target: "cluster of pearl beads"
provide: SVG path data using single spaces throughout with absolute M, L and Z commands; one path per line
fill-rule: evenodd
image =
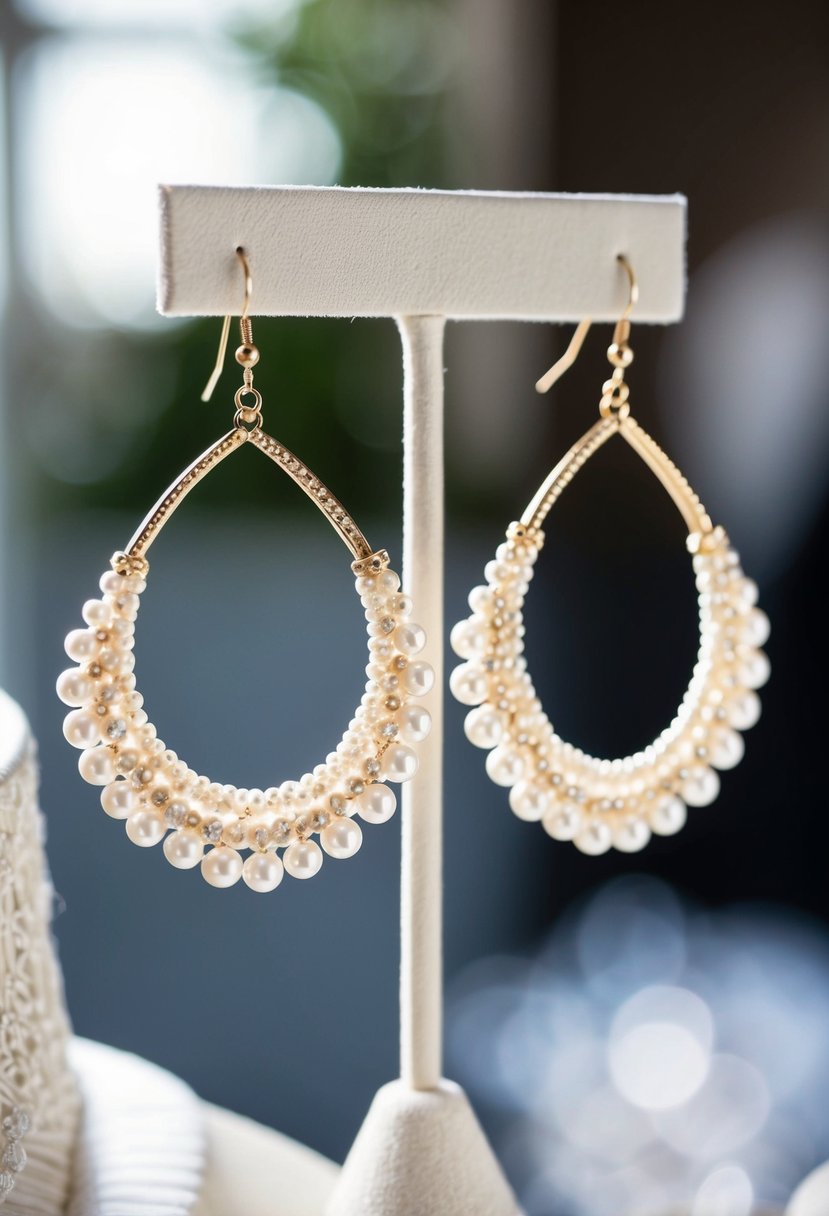
M 369 650 L 366 691 L 339 745 L 313 772 L 268 789 L 242 789 L 214 782 L 194 772 L 160 739 L 145 710 L 133 673 L 135 624 L 147 567 L 116 553 L 112 567 L 100 580 L 101 597 L 83 604 L 84 627 L 67 635 L 66 652 L 78 665 L 62 673 L 57 682 L 58 696 L 72 708 L 64 723 L 65 738 L 82 751 L 78 767 L 85 781 L 100 787 L 103 810 L 113 818 L 124 820 L 130 841 L 145 848 L 163 841 L 164 855 L 175 868 L 188 869 L 200 865 L 203 878 L 214 887 L 230 887 L 241 878 L 253 891 L 264 892 L 277 888 L 285 872 L 298 879 L 310 878 L 322 868 L 323 852 L 335 858 L 349 858 L 359 850 L 363 835 L 356 817 L 367 823 L 385 823 L 396 810 L 396 795 L 386 782 L 400 783 L 413 777 L 419 760 L 412 746 L 426 738 L 432 722 L 428 710 L 416 701 L 430 691 L 435 678 L 431 666 L 417 657 L 427 641 L 423 628 L 410 619 L 411 600 L 400 592 L 400 577 L 380 561 L 357 563 L 356 587 L 368 620 Z
M 652 834 L 672 835 L 686 822 L 686 808 L 709 805 L 721 789 L 718 771 L 733 768 L 745 753 L 741 733 L 757 723 L 761 708 L 757 691 L 770 676 L 769 660 L 760 648 L 770 634 L 768 618 L 757 606 L 757 585 L 746 577 L 722 527 L 688 536 L 699 598 L 700 648 L 690 685 L 673 721 L 650 746 L 632 756 L 611 760 L 595 758 L 559 738 L 536 696 L 523 653 L 523 604 L 544 537 L 541 529 L 514 522 L 485 571 L 486 585 L 474 587 L 468 599 L 473 614 L 454 626 L 451 647 L 464 662 L 453 670 L 449 683 L 456 700 L 473 707 L 465 719 L 465 733 L 473 744 L 489 751 L 485 769 L 495 784 L 509 788 L 509 805 L 520 819 L 539 822 L 553 839 L 570 840 L 585 854 L 598 855 L 611 848 L 632 853 L 645 847 Z

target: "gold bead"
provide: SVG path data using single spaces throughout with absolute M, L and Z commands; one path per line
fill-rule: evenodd
M 253 368 L 258 362 L 261 354 L 255 345 L 242 344 L 236 349 L 235 356 L 236 361 L 242 366 L 246 368 Z

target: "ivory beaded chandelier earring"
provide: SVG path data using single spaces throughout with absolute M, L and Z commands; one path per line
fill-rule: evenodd
M 509 788 L 509 804 L 519 819 L 538 821 L 555 840 L 572 840 L 583 853 L 600 855 L 612 847 L 627 853 L 642 849 L 653 834 L 668 835 L 679 831 L 686 821 L 686 807 L 710 805 L 720 792 L 718 771 L 733 768 L 745 750 L 740 732 L 756 724 L 760 714 L 759 689 L 769 677 L 769 661 L 760 648 L 769 636 L 769 620 L 756 605 L 757 585 L 745 577 L 724 528 L 713 525 L 700 501 L 676 466 L 631 416 L 625 373 L 632 361 L 629 317 L 638 296 L 636 280 L 627 258 L 619 257 L 630 283 L 629 301 L 606 354 L 613 370 L 602 391 L 599 421 L 566 453 L 545 480 L 519 520 L 512 523 L 485 572 L 486 584 L 473 588 L 468 599 L 473 614 L 456 625 L 451 634 L 452 649 L 465 661 L 452 672 L 449 685 L 458 701 L 472 707 L 464 723 L 470 742 L 489 751 L 485 768 L 495 784 Z M 633 755 L 613 760 L 593 757 L 558 737 L 536 695 L 523 654 L 523 604 L 544 539 L 542 524 L 565 488 L 594 453 L 616 433 L 622 436 L 661 482 L 685 521 L 699 596 L 700 648 L 690 684 L 673 721 L 650 746 Z M 536 385 L 545 392 L 575 360 L 591 322 L 581 322 L 566 353 Z
M 86 627 L 69 632 L 65 651 L 77 664 L 57 680 L 58 697 L 72 708 L 63 725 L 67 741 L 82 750 L 78 768 L 86 781 L 102 788 L 101 803 L 108 816 L 125 820 L 128 837 L 139 846 L 152 846 L 164 839 L 163 851 L 171 865 L 184 870 L 200 864 L 203 877 L 214 887 L 229 887 L 242 878 L 251 889 L 262 892 L 276 888 L 285 873 L 305 879 L 319 872 L 324 852 L 337 859 L 353 856 L 362 844 L 362 832 L 355 815 L 368 823 L 384 823 L 395 811 L 397 798 L 386 783 L 410 780 L 418 765 L 413 745 L 427 737 L 431 723 L 429 711 L 417 702 L 433 685 L 433 669 L 417 656 L 426 642 L 425 631 L 411 619 L 412 606 L 384 549 L 374 551 L 345 508 L 304 463 L 262 429 L 261 395 L 253 385 L 253 368 L 259 359 L 248 312 L 252 289 L 249 263 L 243 249 L 236 250 L 246 278 L 240 327 L 242 340 L 235 357 L 243 369 L 243 385 L 236 391 L 234 427 L 197 458 L 157 501 L 123 552 L 117 552 L 100 580 L 101 596 L 85 602 L 82 612 Z M 368 623 L 368 683 L 360 704 L 335 751 L 310 773 L 266 790 L 236 788 L 197 774 L 160 739 L 145 710 L 133 673 L 135 622 L 149 569 L 147 550 L 188 492 L 220 462 L 245 443 L 255 446 L 291 477 L 325 515 L 353 557 L 352 569 Z M 208 400 L 223 365 L 230 322 L 225 318 L 216 366 L 202 398 Z

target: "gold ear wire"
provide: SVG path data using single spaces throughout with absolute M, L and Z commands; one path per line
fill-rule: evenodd
M 244 295 L 243 306 L 240 318 L 240 329 L 242 345 L 237 352 L 237 360 L 244 366 L 248 365 L 244 360 L 239 358 L 239 354 L 243 349 L 257 353 L 250 366 L 258 360 L 258 353 L 253 345 L 251 325 L 248 314 L 252 293 L 252 278 L 250 264 L 243 247 L 239 246 L 235 251 L 244 272 Z M 224 317 L 216 362 L 206 385 L 201 395 L 201 400 L 206 403 L 211 397 L 222 372 L 225 360 L 231 321 L 231 314 Z
M 565 352 L 556 362 L 535 384 L 536 392 L 546 393 L 574 363 L 581 349 L 592 323 L 592 318 L 585 318 L 577 327 Z M 614 330 L 613 344 L 609 350 L 620 350 L 626 346 L 630 331 L 630 315 L 638 299 L 638 283 L 631 264 L 625 255 L 619 253 L 617 260 L 625 270 L 629 281 L 629 293 L 628 302 Z

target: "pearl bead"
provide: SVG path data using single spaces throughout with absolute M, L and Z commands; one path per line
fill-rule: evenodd
M 377 574 L 376 583 L 378 588 L 390 594 L 396 593 L 400 587 L 400 579 L 397 573 L 389 568 Z
M 746 607 L 752 607 L 756 604 L 759 597 L 759 590 L 755 581 L 744 577 L 736 584 L 735 593 L 737 600 Z
M 515 815 L 522 820 L 531 822 L 540 820 L 550 804 L 550 796 L 549 792 L 525 781 L 520 781 L 510 790 L 509 797 L 510 806 Z
M 485 749 L 492 749 L 499 744 L 503 735 L 503 719 L 500 713 L 486 703 L 468 712 L 464 722 L 464 730 L 467 738 L 474 746 Z
M 519 753 L 506 746 L 500 745 L 488 753 L 485 766 L 490 779 L 497 785 L 506 787 L 513 786 L 522 778 L 524 770 L 524 762 Z
M 368 786 L 353 800 L 356 805 L 357 812 L 363 820 L 369 823 L 378 824 L 388 821 L 393 815 L 396 809 L 397 802 L 396 797 L 392 789 L 385 785 L 377 783 Z
M 579 850 L 587 855 L 594 856 L 607 852 L 613 842 L 610 827 L 603 820 L 595 819 L 589 822 L 579 830 L 573 838 L 573 842 Z
M 65 651 L 70 658 L 77 662 L 82 662 L 95 657 L 100 649 L 100 643 L 92 630 L 86 629 L 74 629 L 68 634 L 65 640 Z
M 81 775 L 89 784 L 98 785 L 107 785 L 115 779 L 116 773 L 113 756 L 109 749 L 104 747 L 95 747 L 83 751 L 79 758 L 78 767 Z
M 204 844 L 197 832 L 188 829 L 173 831 L 164 839 L 163 850 L 166 858 L 176 869 L 191 869 L 201 862 L 204 852 Z
M 415 752 L 405 744 L 393 744 L 386 751 L 381 759 L 383 780 L 398 782 L 403 782 L 411 779 L 416 773 L 418 766 L 418 758 Z
M 63 733 L 68 742 L 73 746 L 81 749 L 94 747 L 101 739 L 99 723 L 94 716 L 81 709 L 75 709 L 66 716 L 63 725 Z
M 759 650 L 755 650 L 750 652 L 742 658 L 737 667 L 737 679 L 740 684 L 749 689 L 756 689 L 762 687 L 770 677 L 770 662 L 764 652 Z
M 256 892 L 263 893 L 273 890 L 280 884 L 284 875 L 284 867 L 280 858 L 272 852 L 264 853 L 258 852 L 252 854 L 245 860 L 242 871 L 243 880 L 250 889 Z
M 105 594 L 116 595 L 123 591 L 126 585 L 126 580 L 124 576 L 118 574 L 114 571 L 108 570 L 101 575 L 99 582 L 100 590 Z
M 744 690 L 729 698 L 724 707 L 728 722 L 734 728 L 741 731 L 748 730 L 756 724 L 761 714 L 761 704 L 759 696 L 753 690 Z
M 112 818 L 121 820 L 128 818 L 136 806 L 134 793 L 126 781 L 115 781 L 102 788 L 100 799 L 103 809 Z
M 490 639 L 490 632 L 485 622 L 473 617 L 458 622 L 453 628 L 450 634 L 450 644 L 453 650 L 460 658 L 467 659 L 483 655 L 487 650 Z
M 449 678 L 450 689 L 456 700 L 465 705 L 477 705 L 486 700 L 488 693 L 488 684 L 486 673 L 473 663 L 465 662 L 453 669 Z
M 687 821 L 687 811 L 685 803 L 678 797 L 673 795 L 668 795 L 657 800 L 650 808 L 648 812 L 648 822 L 653 832 L 662 836 L 672 835 L 680 831 Z
M 470 590 L 468 597 L 468 603 L 472 613 L 480 615 L 486 612 L 491 604 L 492 596 L 491 592 L 488 586 L 484 585 L 477 585 Z
M 569 841 L 573 839 L 581 827 L 583 817 L 580 809 L 576 804 L 568 803 L 566 804 L 553 804 L 542 816 L 542 825 L 544 829 L 552 838 L 562 841 Z
M 643 819 L 636 817 L 621 820 L 614 824 L 612 831 L 612 844 L 619 852 L 632 853 L 642 850 L 647 844 L 651 837 L 651 829 Z
M 431 715 L 425 707 L 417 704 L 410 704 L 403 707 L 396 715 L 395 720 L 399 728 L 400 737 L 406 742 L 412 744 L 420 743 L 429 735 L 431 728 Z
M 93 690 L 93 683 L 76 667 L 65 671 L 57 678 L 56 687 L 58 696 L 64 704 L 77 707 L 81 706 L 91 697 Z
M 407 692 L 412 696 L 419 697 L 428 694 L 434 685 L 434 671 L 430 664 L 424 661 L 416 661 L 408 665 L 403 673 L 403 684 Z
M 720 789 L 720 782 L 716 772 L 711 768 L 700 766 L 692 769 L 682 784 L 681 794 L 683 799 L 688 806 L 699 807 L 710 805 L 716 798 Z
M 165 834 L 165 826 L 161 817 L 152 811 L 143 809 L 136 811 L 130 815 L 126 822 L 126 831 L 129 838 L 133 843 L 141 847 L 151 847 L 158 843 Z
M 108 623 L 111 615 L 110 607 L 100 599 L 90 599 L 85 602 L 82 609 L 82 614 L 83 618 L 89 626 L 99 626 Z
M 285 871 L 293 877 L 299 879 L 307 879 L 312 877 L 320 870 L 323 860 L 322 850 L 313 840 L 296 840 L 285 850 L 282 858 Z
M 240 854 L 235 850 L 223 845 L 219 845 L 206 853 L 201 862 L 201 872 L 204 879 L 211 885 L 218 888 L 227 888 L 235 884 L 242 875 L 243 863 Z
M 760 609 L 755 607 L 751 609 L 740 623 L 740 634 L 742 642 L 755 647 L 762 647 L 767 641 L 770 635 L 771 627 L 768 616 Z
M 413 622 L 404 622 L 398 625 L 393 635 L 394 642 L 400 652 L 407 655 L 414 655 L 420 652 L 426 644 L 426 632 L 420 625 Z
M 740 734 L 726 726 L 712 730 L 708 740 L 708 756 L 710 764 L 718 770 L 728 770 L 734 768 L 743 758 L 745 746 Z
M 338 859 L 344 859 L 353 856 L 360 848 L 363 840 L 362 831 L 358 823 L 346 818 L 337 818 L 320 833 L 320 843 L 327 854 Z

